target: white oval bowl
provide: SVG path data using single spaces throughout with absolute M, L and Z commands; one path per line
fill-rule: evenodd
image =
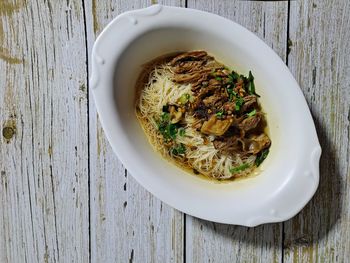
M 147 8 L 124 13 L 115 18 L 103 31 L 97 39 L 92 52 L 92 72 L 90 81 L 100 119 L 107 137 L 114 151 L 135 179 L 145 188 L 164 202 L 181 211 L 197 217 L 216 222 L 249 226 L 286 220 L 297 214 L 313 196 L 319 184 L 319 161 L 321 150 L 311 115 L 299 86 L 286 66 L 274 51 L 250 31 L 229 20 L 213 14 L 191 9 L 155 5 Z M 216 183 L 190 174 L 164 159 L 154 151 L 136 118 L 134 111 L 135 82 L 143 64 L 161 55 L 175 51 L 194 50 L 205 50 L 218 60 L 241 73 L 247 74 L 250 69 L 255 77 L 257 93 L 261 95 L 260 101 L 266 114 L 272 142 L 269 155 L 261 166 L 262 170 L 258 176 L 224 183 Z

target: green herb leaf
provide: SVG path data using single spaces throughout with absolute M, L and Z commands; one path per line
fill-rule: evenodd
M 229 101 L 231 102 L 233 99 L 234 96 L 231 92 L 229 95 Z
M 175 124 L 168 124 L 167 128 L 167 132 L 168 136 L 172 139 L 175 139 L 176 138 L 177 130 L 178 130 Z
M 256 109 L 253 109 L 251 112 L 247 113 L 247 116 L 251 117 L 256 115 Z
M 162 123 L 159 123 L 158 125 L 158 129 L 162 135 L 164 133 L 166 128 L 166 124 Z
M 234 174 L 242 171 L 250 167 L 251 166 L 247 163 L 245 163 L 239 166 L 235 167 L 229 169 L 232 174 Z
M 173 155 L 177 155 L 184 154 L 186 152 L 186 148 L 184 144 L 179 144 L 179 145 L 172 147 L 171 152 Z
M 158 128 L 159 132 L 163 135 L 164 139 L 168 140 L 175 139 L 178 131 L 178 128 L 176 124 L 174 124 L 170 123 L 170 114 L 166 112 L 163 112 L 160 118 L 160 120 L 158 124 Z
M 239 79 L 242 79 L 243 82 L 245 82 L 249 81 L 248 78 L 243 75 L 241 75 L 240 74 Z
M 220 118 L 223 116 L 224 112 L 225 111 L 221 110 L 217 112 L 216 111 L 216 115 L 219 119 Z
M 269 152 L 269 149 L 265 149 L 259 153 L 255 161 L 255 163 L 257 167 L 261 165 L 261 164 L 266 158 Z
M 237 82 L 238 78 L 239 80 L 239 75 L 235 72 L 233 71 L 229 74 L 228 78 L 229 76 L 229 82 L 233 83 Z
M 255 95 L 259 97 L 261 97 L 257 94 L 256 94 L 255 90 L 254 77 L 251 72 L 252 71 L 249 71 L 248 82 L 249 82 L 248 85 L 248 93 L 251 95 Z
M 215 77 L 216 80 L 221 81 L 222 81 L 222 78 L 220 77 Z
M 180 128 L 179 127 L 178 132 L 181 137 L 185 136 L 185 129 L 184 128 Z
M 170 119 L 170 114 L 167 112 L 163 112 L 161 116 L 161 121 L 164 122 L 168 122 Z

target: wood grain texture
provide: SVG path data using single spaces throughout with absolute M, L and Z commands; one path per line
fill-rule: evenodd
M 213 12 L 233 20 L 253 31 L 277 52 L 286 61 L 301 87 L 313 115 L 323 150 L 320 167 L 321 175 L 320 187 L 313 199 L 298 216 L 282 224 L 273 224 L 250 228 L 213 223 L 184 215 L 161 202 L 141 187 L 126 170 L 114 154 L 105 137 L 87 84 L 88 72 L 87 64 L 95 38 L 107 23 L 121 12 L 147 6 L 158 0 L 113 0 L 103 1 L 91 0 L 77 1 L 0 0 L 0 238 L 0 262 L 217 262 L 348 262 L 350 253 L 350 83 L 350 2 L 338 0 L 300 1 L 289 1 L 267 1 L 163 0 L 161 4 L 185 6 Z M 287 45 L 291 49 L 287 57 Z
M 186 216 L 186 262 L 280 262 L 282 258 L 282 224 L 265 225 L 254 228 L 250 228 L 220 224 L 213 223 Z M 278 55 L 284 60 L 286 56 L 287 24 L 288 8 L 288 3 L 285 1 L 257 2 L 259 1 L 228 1 L 188 0 L 188 7 L 199 9 L 212 12 L 228 18 L 244 26 L 256 34 L 275 50 Z
M 89 110 L 90 114 L 90 140 L 91 202 L 91 262 L 183 262 L 183 226 L 184 218 L 183 214 L 164 204 L 141 187 L 124 168 L 113 152 L 104 134 L 99 122 L 92 96 L 90 96 Z M 114 1 L 86 1 L 86 13 L 88 33 L 89 56 L 94 40 L 104 26 L 120 13 L 129 10 L 149 6 L 152 1 Z M 161 3 L 169 5 L 184 5 L 182 1 L 162 1 Z
M 350 168 L 349 164 L 350 156 L 350 128 L 349 124 L 350 116 L 350 1 L 329 1 L 323 0 L 321 1 L 291 1 L 290 12 L 290 37 L 291 51 L 288 58 L 289 67 L 299 83 L 307 100 L 315 121 L 319 138 L 323 151 L 320 166 L 320 185 L 315 197 L 297 217 L 285 223 L 285 262 L 349 262 L 350 248 L 350 190 Z
M 85 59 L 85 43 L 82 5 L 81 1 L 0 1 L 0 125 L 1 129 L 0 158 L 0 262 L 87 262 L 89 257 L 88 208 L 88 148 L 87 101 Z

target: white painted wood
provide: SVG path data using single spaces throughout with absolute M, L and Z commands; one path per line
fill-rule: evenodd
M 261 226 L 254 228 L 250 228 L 213 223 L 186 216 L 186 262 L 280 262 L 282 257 L 282 224 L 274 224 Z M 287 1 L 271 1 L 267 2 L 259 1 L 237 1 L 189 0 L 187 6 L 219 14 L 232 20 L 246 27 L 255 33 L 276 51 L 283 60 L 286 58 L 286 46 L 288 5 Z
M 290 69 L 300 84 L 312 112 L 323 151 L 320 166 L 320 185 L 316 195 L 303 211 L 295 218 L 285 223 L 285 262 L 349 262 L 350 248 L 350 190 L 350 167 L 349 163 L 350 157 L 350 61 L 350 1 L 338 1 L 322 0 L 320 1 L 291 1 L 290 16 L 290 37 L 292 45 L 288 60 Z
M 183 262 L 183 214 L 164 204 L 141 187 L 124 168 L 113 152 L 101 128 L 94 105 L 92 96 L 90 96 L 89 108 L 90 116 L 90 144 L 91 198 L 90 202 L 91 208 L 91 262 Z M 151 1 L 128 1 L 86 1 L 86 9 L 89 56 L 95 38 L 105 25 L 121 12 L 150 5 Z M 181 1 L 164 1 L 163 4 L 174 5 L 181 5 Z
M 0 1 L 0 128 L 2 132 L 0 146 L 0 262 L 89 262 L 88 202 L 88 149 L 87 100 L 85 60 L 85 41 L 82 5 L 81 1 L 15 1 Z
M 91 262 L 206 262 L 281 262 L 282 258 L 286 262 L 347 262 L 350 251 L 349 165 L 350 147 L 350 45 L 350 5 L 348 1 L 290 1 L 289 37 L 292 45 L 287 61 L 292 72 L 300 84 L 313 114 L 323 150 L 320 187 L 315 197 L 299 215 L 284 224 L 275 224 L 249 228 L 217 224 L 187 216 L 185 225 L 183 214 L 165 205 L 137 184 L 114 155 L 102 131 L 91 95 L 88 99 L 86 47 L 90 56 L 95 37 L 112 18 L 123 11 L 146 6 L 155 1 L 120 0 L 98 1 L 29 1 L 18 1 L 0 1 L 0 243 L 0 262 L 89 262 L 91 244 Z M 188 6 L 220 14 L 245 26 L 263 39 L 284 59 L 286 55 L 288 1 L 234 1 L 188 0 Z M 161 3 L 185 6 L 185 0 L 169 0 Z M 90 177 L 90 204 L 88 193 Z M 87 30 L 85 39 L 84 21 Z M 89 210 L 91 223 L 89 227 Z

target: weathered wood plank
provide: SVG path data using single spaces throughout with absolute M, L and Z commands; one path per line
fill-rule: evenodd
M 186 216 L 186 261 L 191 262 L 279 262 L 282 257 L 282 224 L 265 225 L 254 228 L 249 228 L 212 223 Z M 286 49 L 288 5 L 287 1 L 271 1 L 267 2 L 251 1 L 228 1 L 188 0 L 188 7 L 200 9 L 218 14 L 233 20 L 246 27 L 250 30 L 254 32 L 276 51 L 279 56 L 284 60 L 286 56 Z
M 88 213 L 88 148 L 87 101 L 85 59 L 85 41 L 82 2 L 76 1 L 0 1 L 0 126 L 2 131 L 0 149 L 0 262 L 87 262 L 89 257 Z
M 91 262 L 182 262 L 183 254 L 183 214 L 169 207 L 154 197 L 139 185 L 127 172 L 115 155 L 105 137 L 99 122 L 92 96 L 90 96 L 89 108 L 90 116 L 90 150 L 91 184 Z M 91 54 L 91 49 L 95 38 L 107 23 L 120 13 L 125 11 L 148 6 L 152 1 L 98 1 L 86 1 L 86 11 L 88 34 L 88 42 L 89 54 Z M 163 4 L 174 5 L 184 5 L 184 1 L 171 0 L 173 1 L 162 1 Z
M 350 46 L 350 1 L 329 1 L 323 0 L 321 1 L 291 1 L 290 8 L 290 23 L 289 32 L 292 45 L 288 60 L 289 67 L 299 83 L 307 100 L 314 118 L 323 151 L 320 166 L 320 185 L 316 195 L 303 211 L 295 218 L 285 223 L 285 262 L 349 262 L 350 248 L 350 194 L 349 190 L 350 182 L 350 137 Z

